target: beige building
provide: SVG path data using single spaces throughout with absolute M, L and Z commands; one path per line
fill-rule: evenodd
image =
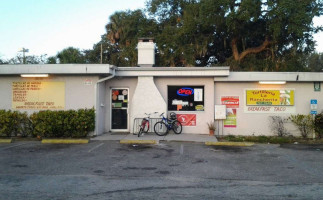
M 151 118 L 159 118 L 159 113 L 166 113 L 175 112 L 183 125 L 183 134 L 208 134 L 207 122 L 216 121 L 218 135 L 274 135 L 270 127 L 270 116 L 279 116 L 286 118 L 293 114 L 308 114 L 322 111 L 323 105 L 320 85 L 323 80 L 323 73 L 291 72 L 230 72 L 228 67 L 184 67 L 153 67 L 154 60 L 151 56 L 154 44 L 150 41 L 138 44 L 140 67 L 116 67 L 109 65 L 88 65 L 82 64 L 60 65 L 0 65 L 0 109 L 9 109 L 23 111 L 30 113 L 41 110 L 63 110 L 95 107 L 96 111 L 96 129 L 95 134 L 99 135 L 104 133 L 115 132 L 128 132 L 133 133 L 137 131 L 139 121 L 148 113 L 159 112 Z M 286 123 L 286 127 L 291 134 L 298 135 L 296 128 L 291 123 Z M 149 59 L 144 57 L 150 55 Z M 143 53 L 140 48 L 144 49 Z

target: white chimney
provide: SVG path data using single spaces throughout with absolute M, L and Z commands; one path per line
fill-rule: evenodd
M 139 38 L 138 47 L 138 65 L 141 67 L 152 67 L 155 63 L 155 45 L 152 38 Z

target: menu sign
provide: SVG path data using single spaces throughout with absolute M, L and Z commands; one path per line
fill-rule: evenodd
M 53 82 L 31 81 L 27 81 L 23 82 L 12 82 L 12 108 L 15 109 L 38 110 L 57 110 L 65 108 L 65 82 Z

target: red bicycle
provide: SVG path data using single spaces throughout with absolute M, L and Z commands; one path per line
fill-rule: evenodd
M 144 114 L 148 116 L 144 118 L 143 119 L 141 123 L 138 135 L 138 137 L 142 136 L 144 133 L 148 133 L 149 129 L 149 123 L 150 115 L 158 113 L 159 112 L 156 112 L 152 113 L 146 113 Z

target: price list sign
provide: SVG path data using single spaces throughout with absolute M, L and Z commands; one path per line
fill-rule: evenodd
M 26 82 L 12 82 L 12 109 L 39 110 L 59 110 L 65 108 L 65 82 L 53 82 L 31 81 Z

